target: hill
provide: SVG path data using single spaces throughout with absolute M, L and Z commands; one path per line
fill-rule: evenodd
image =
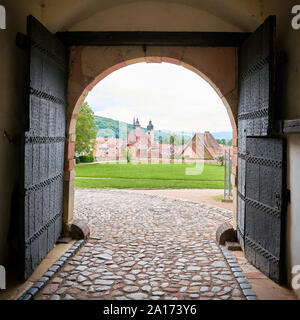
M 227 132 L 221 131 L 223 132 L 216 132 L 211 134 L 213 135 L 215 139 L 220 139 L 231 140 L 232 138 L 232 132 Z
M 97 137 L 112 137 L 124 139 L 126 138 L 128 133 L 133 130 L 133 125 L 131 124 L 116 120 L 109 118 L 94 115 L 95 123 L 99 129 L 98 132 Z M 162 143 L 170 143 L 170 136 L 173 135 L 175 136 L 175 140 L 174 144 L 177 145 L 185 144 L 192 136 L 192 134 L 188 134 L 184 133 L 182 137 L 182 132 L 173 132 L 166 130 L 154 130 L 154 140 L 158 141 L 162 140 Z M 119 133 L 119 128 L 126 127 L 127 125 L 127 131 Z M 146 132 L 147 128 L 141 127 Z
M 97 137 L 113 137 L 118 138 L 125 139 L 128 133 L 133 129 L 133 125 L 131 124 L 109 118 L 94 115 L 95 123 L 99 129 L 98 132 Z M 194 131 L 189 131 L 185 132 L 165 130 L 154 130 L 154 137 L 156 141 L 159 141 L 161 137 L 163 143 L 170 143 L 170 136 L 173 135 L 175 136 L 175 145 L 179 145 L 187 143 L 191 139 L 195 133 Z M 232 132 L 217 132 L 211 134 L 217 139 L 223 139 L 228 140 L 232 139 Z M 127 127 L 127 132 L 123 132 L 119 133 L 119 127 Z M 142 128 L 146 133 L 146 128 L 142 127 Z

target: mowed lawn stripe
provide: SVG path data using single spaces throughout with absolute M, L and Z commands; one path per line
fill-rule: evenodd
M 106 163 L 104 164 L 100 164 L 80 165 L 75 167 L 77 177 L 114 178 L 136 179 L 181 180 L 211 181 L 223 181 L 224 177 L 224 167 L 219 165 L 205 164 L 203 172 L 199 175 L 186 175 L 186 169 L 191 169 L 195 170 L 196 166 L 195 164 L 116 164 Z
M 143 179 L 118 179 L 114 178 L 108 179 L 92 179 L 77 178 L 75 181 L 75 188 L 102 188 L 133 189 L 223 189 L 224 185 L 224 181 L 200 181 L 170 180 L 165 180 Z
M 209 164 L 205 164 L 203 172 L 197 175 L 186 175 L 186 169 L 196 168 L 194 164 L 115 164 L 108 163 L 104 164 L 95 164 L 76 166 L 76 172 L 75 187 L 80 188 L 117 188 L 121 189 L 132 188 L 160 189 L 165 188 L 170 189 L 180 189 L 184 188 L 199 189 L 222 189 L 224 186 L 224 167 L 217 165 Z

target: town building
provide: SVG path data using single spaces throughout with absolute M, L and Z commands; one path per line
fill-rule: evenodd
M 97 138 L 94 154 L 95 161 L 101 161 L 125 159 L 127 152 L 129 152 L 132 160 L 139 160 L 141 161 L 150 159 L 154 161 L 160 159 L 168 160 L 174 158 L 179 160 L 182 159 L 197 159 L 215 161 L 220 157 L 224 155 L 225 150 L 224 146 L 219 145 L 211 133 L 207 131 L 203 133 L 196 133 L 193 138 L 189 140 L 187 144 L 183 145 L 174 145 L 155 141 L 154 126 L 151 119 L 148 124 L 146 130 L 143 129 L 138 118 L 133 118 L 133 129 L 128 134 L 126 139 L 124 140 L 116 138 Z M 228 151 L 228 146 L 226 150 Z
M 114 160 L 118 159 L 122 157 L 122 151 L 126 150 L 126 145 L 125 140 L 114 138 L 104 137 L 106 138 L 97 138 L 96 141 L 96 145 L 93 153 L 95 161 L 110 160 Z
M 189 143 L 187 143 L 180 155 L 185 158 L 198 159 L 210 160 L 214 160 L 223 155 L 224 153 L 222 148 L 217 142 L 211 133 L 207 131 L 203 133 L 196 133 Z
M 133 159 L 141 159 L 158 158 L 162 156 L 160 150 L 159 143 L 154 140 L 154 127 L 151 120 L 149 122 L 146 133 L 141 126 L 139 120 L 134 118 L 133 123 L 133 130 L 128 133 L 127 140 L 127 147 L 130 151 L 132 155 Z

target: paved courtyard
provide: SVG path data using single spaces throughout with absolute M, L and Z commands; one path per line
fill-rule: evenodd
M 245 299 L 228 265 L 215 241 L 216 228 L 223 222 L 231 220 L 231 212 L 224 209 L 215 208 L 208 205 L 166 197 L 117 190 L 77 189 L 75 195 L 75 218 L 86 220 L 91 230 L 91 238 L 49 284 L 34 299 L 52 299 L 56 300 L 65 299 L 115 299 L 119 300 L 136 299 L 150 299 L 154 300 L 163 299 L 209 299 L 236 300 Z

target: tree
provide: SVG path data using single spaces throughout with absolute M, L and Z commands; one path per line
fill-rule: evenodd
M 219 165 L 224 166 L 224 156 L 218 156 L 216 159 L 218 164 L 221 164 Z
M 174 163 L 175 154 L 174 150 L 175 136 L 171 135 L 170 138 L 170 155 L 171 163 Z
M 75 154 L 78 156 L 84 154 L 90 154 L 95 149 L 97 133 L 98 129 L 94 121 L 94 113 L 89 106 L 86 101 L 81 107 L 78 117 L 76 128 Z
M 131 160 L 133 156 L 132 150 L 131 150 L 129 146 L 128 148 L 127 146 L 126 151 L 125 150 L 121 151 L 122 157 L 126 158 L 127 162 L 127 163 L 131 163 Z
M 228 146 L 232 146 L 232 139 L 228 140 L 227 140 L 223 138 L 224 139 L 216 139 L 217 143 L 221 145 Z

